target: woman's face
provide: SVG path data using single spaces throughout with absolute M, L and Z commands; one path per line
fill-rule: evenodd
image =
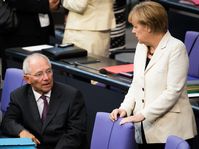
M 143 43 L 144 44 L 148 43 L 148 42 L 150 38 L 150 31 L 149 27 L 148 27 L 145 25 L 140 24 L 138 21 L 139 20 L 133 19 L 132 20 L 132 24 L 133 28 L 132 29 L 132 33 L 136 35 L 135 36 L 137 39 L 139 43 Z

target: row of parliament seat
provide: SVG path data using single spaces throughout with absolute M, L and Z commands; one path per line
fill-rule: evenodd
M 198 61 L 199 53 L 199 32 L 193 31 L 187 31 L 185 35 L 185 41 L 184 41 L 187 51 L 189 58 L 189 67 L 188 76 L 188 80 L 199 80 L 199 59 Z

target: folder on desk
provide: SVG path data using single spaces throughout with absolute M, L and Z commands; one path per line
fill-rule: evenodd
M 89 56 L 85 56 L 85 57 L 71 58 L 62 59 L 62 61 L 68 64 L 74 65 L 78 63 L 83 64 L 89 64 L 96 63 L 100 62 L 100 60 L 94 57 Z
M 188 0 L 191 1 L 193 4 L 198 5 L 199 5 L 199 0 Z
M 36 149 L 36 144 L 31 140 L 33 139 L 27 138 L 0 138 L 0 149 Z
M 133 64 L 121 64 L 123 65 L 118 65 L 112 66 L 104 67 L 99 70 L 101 72 L 99 73 L 109 74 L 107 73 L 114 74 L 125 73 L 129 72 L 133 72 L 134 66 Z
M 199 5 L 199 0 L 180 0 L 179 2 L 181 3 L 195 5 Z
M 195 5 L 199 5 L 199 0 L 191 0 Z
M 54 47 L 52 48 L 42 49 L 42 53 L 49 57 L 51 59 L 57 60 L 62 59 L 68 58 L 81 57 L 87 56 L 87 50 L 74 46 L 71 46 L 67 47 Z

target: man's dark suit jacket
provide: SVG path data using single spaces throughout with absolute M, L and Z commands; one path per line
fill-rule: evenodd
M 0 52 L 2 56 L 2 75 L 4 78 L 4 74 L 6 69 L 7 62 L 6 64 L 5 55 L 5 49 L 10 48 L 17 47 L 21 47 L 37 45 L 46 44 L 50 44 L 50 36 L 54 36 L 54 23 L 53 21 L 51 12 L 49 8 L 49 4 L 48 0 L 6 0 L 11 8 L 12 8 L 16 9 L 17 17 L 18 17 L 19 25 L 17 29 L 14 32 L 5 34 L 0 36 L 3 36 L 0 46 L 3 48 Z M 40 13 L 47 14 L 49 15 L 50 22 L 50 26 L 43 28 L 41 27 L 38 14 Z
M 47 42 L 45 38 L 48 37 L 48 39 L 50 35 L 54 35 L 54 26 L 50 9 L 49 8 L 49 4 L 48 0 L 6 0 L 11 8 L 17 9 L 16 10 L 17 16 L 19 21 L 19 25 L 17 30 L 11 34 L 8 34 L 8 38 L 12 41 L 8 41 L 8 42 L 13 44 L 11 45 L 17 47 L 21 46 L 25 46 L 39 44 L 48 44 L 45 42 Z M 44 33 L 42 30 L 39 20 L 39 16 L 38 15 L 39 13 L 46 14 L 50 15 L 49 16 L 50 22 L 49 30 L 46 33 L 45 37 L 41 34 Z M 15 42 L 14 40 L 15 38 Z
M 85 144 L 86 134 L 86 111 L 84 101 L 82 96 L 80 92 L 71 86 L 54 83 L 52 90 L 50 99 L 49 108 L 47 115 L 46 121 L 42 124 L 37 106 L 36 100 L 33 93 L 32 89 L 30 85 L 26 85 L 19 88 L 11 93 L 11 101 L 3 119 L 2 124 L 2 129 L 5 134 L 15 137 L 18 137 L 20 130 L 26 129 L 37 137 L 42 144 L 37 148 L 40 149 L 80 149 L 84 148 Z

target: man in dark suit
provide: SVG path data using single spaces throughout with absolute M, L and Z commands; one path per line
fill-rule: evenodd
M 81 149 L 86 148 L 86 123 L 86 110 L 83 98 L 81 93 L 76 89 L 70 86 L 57 83 L 53 81 L 53 74 L 51 66 L 49 59 L 45 56 L 36 52 L 35 54 L 29 55 L 24 61 L 23 65 L 24 77 L 27 83 L 27 84 L 17 89 L 11 93 L 11 100 L 2 122 L 2 131 L 7 135 L 15 137 L 24 137 L 31 138 L 37 145 L 37 149 Z
M 5 72 L 6 66 L 6 62 L 4 54 L 4 50 L 8 48 L 30 46 L 44 44 L 49 44 L 50 42 L 50 36 L 54 36 L 54 25 L 51 12 L 56 10 L 59 8 L 60 0 L 6 0 L 10 7 L 16 10 L 16 12 L 18 19 L 19 24 L 16 30 L 10 33 L 5 34 L 1 35 L 0 36 L 3 36 L 3 40 L 0 44 L 3 50 L 1 51 L 3 63 L 2 67 L 3 71 L 3 77 Z

